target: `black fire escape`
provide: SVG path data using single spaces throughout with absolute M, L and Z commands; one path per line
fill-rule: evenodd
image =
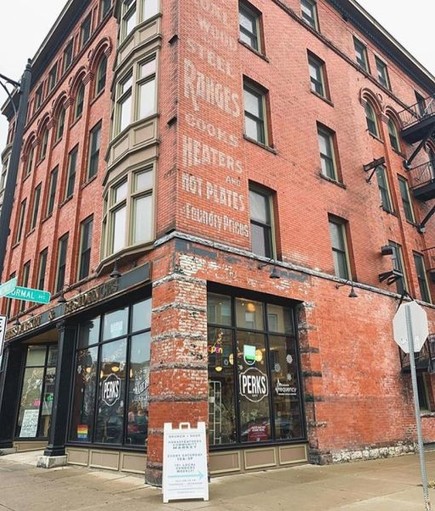
M 405 142 L 411 145 L 417 144 L 413 152 L 404 162 L 404 167 L 410 172 L 410 187 L 415 199 L 424 202 L 435 199 L 435 153 L 429 149 L 427 161 L 417 166 L 413 166 L 413 162 L 416 157 L 425 147 L 428 141 L 435 140 L 435 95 L 427 98 L 419 97 L 416 104 L 404 110 L 399 114 L 402 124 L 401 136 Z M 431 333 L 428 337 L 421 350 L 416 356 L 416 367 L 419 371 L 435 373 L 435 334 Z M 435 246 L 425 250 L 425 260 L 429 263 L 427 273 L 432 282 L 435 282 Z M 419 224 L 418 228 L 420 232 L 424 232 L 426 224 L 435 213 L 435 204 Z M 400 350 L 402 370 L 406 372 L 410 370 L 409 355 Z
M 409 171 L 411 176 L 410 183 L 413 194 L 416 199 L 425 202 L 435 198 L 435 152 L 429 151 L 428 161 L 422 164 L 413 167 L 413 162 L 419 152 L 425 148 L 426 143 L 430 140 L 435 140 L 435 95 L 427 98 L 420 98 L 416 104 L 403 110 L 399 115 L 402 123 L 402 129 L 401 134 L 404 141 L 409 144 L 418 144 L 411 155 L 404 162 L 405 168 Z M 419 230 L 423 232 L 427 223 L 435 212 L 435 207 L 434 205 L 419 225 Z

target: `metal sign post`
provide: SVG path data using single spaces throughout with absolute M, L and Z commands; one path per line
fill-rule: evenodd
M 425 505 L 425 511 L 431 511 L 431 504 L 429 499 L 427 475 L 426 471 L 424 450 L 422 434 L 422 430 L 418 392 L 416 370 L 414 348 L 414 340 L 413 327 L 411 319 L 411 308 L 407 306 L 405 311 L 406 315 L 407 336 L 408 338 L 411 373 L 413 391 L 416 422 L 421 473 Z

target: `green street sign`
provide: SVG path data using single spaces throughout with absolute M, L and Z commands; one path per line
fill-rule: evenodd
M 50 292 L 42 290 L 35 289 L 18 286 L 16 286 L 14 290 L 6 295 L 7 298 L 11 298 L 26 301 L 30 301 L 43 304 L 47 304 L 50 302 L 51 296 Z
M 12 292 L 13 292 L 16 287 L 17 283 L 17 277 L 15 277 L 0 285 L 0 297 L 2 297 L 7 295 Z

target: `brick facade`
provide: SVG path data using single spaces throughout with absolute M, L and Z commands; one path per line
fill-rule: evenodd
M 101 2 L 69 2 L 75 21 L 70 35 L 54 29 L 36 61 L 3 281 L 16 274 L 22 286 L 37 287 L 39 254 L 49 248 L 44 288 L 53 292 L 52 302 L 46 306 L 2 300 L 2 312 L 8 312 L 10 323 L 6 347 L 58 341 L 55 325 L 62 321 L 79 330 L 84 318 L 152 297 L 146 461 L 146 479 L 155 485 L 161 482 L 164 422 L 209 422 L 211 377 L 208 293 L 253 300 L 290 309 L 295 316 L 297 345 L 297 403 L 302 414 L 302 435 L 278 439 L 278 430 L 261 446 L 244 443 L 239 413 L 235 443 L 210 446 L 211 473 L 250 469 L 247 451 L 269 446 L 281 461 L 264 461 L 263 467 L 283 465 L 285 447 L 306 449 L 302 458 L 318 463 L 400 454 L 413 449 L 416 441 L 410 374 L 401 368 L 399 350 L 392 337 L 392 320 L 401 296 L 395 283 L 380 282 L 379 275 L 393 269 L 393 257 L 381 254 L 381 247 L 394 243 L 401 248 L 407 292 L 421 303 L 428 315 L 430 334 L 435 330 L 434 306 L 423 296 L 414 254 L 422 255 L 426 270 L 431 270 L 430 249 L 435 246 L 433 218 L 422 233 L 418 226 L 433 207 L 431 200 L 416 200 L 410 191 L 414 220 L 410 222 L 398 178 L 416 188 L 415 173 L 402 165 L 416 148 L 400 137 L 403 110 L 416 102 L 416 91 L 425 98 L 433 93 L 434 79 L 349 0 L 339 10 L 334 1 L 320 0 L 311 4 L 317 13 L 317 28 L 302 19 L 300 0 L 255 0 L 241 3 L 255 18 L 259 45 L 255 50 L 240 36 L 239 3 L 234 0 L 161 1 L 159 10 L 123 36 L 127 15 L 119 0 L 105 18 L 100 17 Z M 252 190 L 270 201 L 271 252 L 257 252 L 255 245 Z M 55 60 L 62 66 L 65 47 L 75 33 L 75 58 L 50 92 L 45 92 L 40 108 L 34 106 L 39 85 L 45 84 Z M 423 421 L 424 441 L 435 442 L 433 376 L 427 368 L 418 375 L 427 399 Z M 264 139 L 256 141 L 244 123 L 250 108 L 244 88 L 253 92 L 263 109 Z M 347 276 L 340 274 L 334 262 L 329 223 L 334 222 L 345 233 Z M 81 223 L 93 214 L 89 275 L 80 281 L 77 273 L 82 254 Z M 97 175 L 89 180 L 87 174 L 91 149 L 89 133 L 100 121 L 102 126 Z M 319 132 L 330 137 L 335 177 L 326 176 L 319 153 Z M 156 80 L 155 111 L 140 117 L 141 86 Z M 64 287 L 55 291 L 58 274 L 58 240 L 69 232 Z M 391 204 L 390 212 L 383 202 L 376 168 L 363 169 L 381 156 Z M 78 146 L 76 176 L 72 196 L 65 199 L 68 176 L 68 154 Z M 46 218 L 51 172 L 57 165 L 59 169 L 53 213 Z M 94 94 L 101 54 L 107 55 L 106 85 L 99 95 Z M 309 62 L 321 63 L 323 94 L 313 90 Z M 42 192 L 36 227 L 28 230 L 36 186 L 41 182 Z M 365 72 L 355 60 L 355 38 L 366 46 L 369 70 Z M 98 287 L 112 281 L 114 266 L 122 273 L 118 289 L 102 297 Z M 92 37 L 80 50 L 82 23 L 92 13 Z M 242 452 L 239 462 L 219 468 L 214 453 L 231 455 Z M 58 106 L 63 103 L 66 108 L 64 135 L 56 141 Z M 380 85 L 377 73 L 378 59 L 387 65 L 390 88 Z M 365 113 L 369 102 L 377 118 L 377 134 L 370 133 Z M 74 120 L 79 84 L 84 84 L 84 112 Z M 129 97 L 133 106 L 130 121 L 118 130 Z M 45 159 L 38 160 L 45 127 L 50 131 Z M 30 146 L 35 146 L 35 160 L 29 176 L 24 177 Z M 23 235 L 17 239 L 22 201 L 27 200 Z M 393 148 L 388 123 L 393 120 L 401 146 Z M 411 167 L 427 163 L 428 152 L 419 151 Z M 155 75 L 142 77 L 143 66 L 156 61 Z M 152 200 L 150 210 L 135 209 L 136 199 Z M 141 267 L 149 268 L 149 279 L 134 281 Z M 30 260 L 29 282 L 22 283 L 22 268 Z M 96 445 L 87 446 L 124 452 L 126 446 Z M 119 229 L 117 213 L 125 206 L 125 225 Z M 265 353 L 270 379 L 278 371 Z M 139 175 L 145 168 L 146 192 L 139 188 Z M 75 381 L 73 375 L 56 375 L 67 385 Z M 275 387 L 268 397 L 272 411 L 278 392 Z M 4 447 L 17 440 L 12 433 L 0 442 Z M 428 271 L 426 285 L 431 297 L 435 290 Z M 125 182 L 127 199 L 116 198 Z M 5 356 L 2 375 L 11 371 Z M 7 401 L 19 408 L 19 395 Z M 351 283 L 358 297 L 348 299 Z M 79 445 L 70 440 L 65 446 L 79 450 Z M 273 330 L 264 329 L 265 338 L 272 338 Z M 117 245 L 117 235 L 128 241 Z

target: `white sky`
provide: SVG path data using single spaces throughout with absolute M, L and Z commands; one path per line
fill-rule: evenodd
M 2 0 L 0 6 L 0 18 L 2 22 L 0 28 L 0 73 L 18 81 L 24 70 L 28 58 L 32 58 L 67 1 L 65 0 L 16 0 L 12 1 Z M 435 76 L 435 53 L 433 49 L 433 22 L 435 18 L 435 0 L 356 0 L 426 68 Z M 7 124 L 4 117 L 0 115 L 0 152 L 5 145 Z M 0 104 L 3 104 L 7 97 L 4 90 L 0 87 Z

